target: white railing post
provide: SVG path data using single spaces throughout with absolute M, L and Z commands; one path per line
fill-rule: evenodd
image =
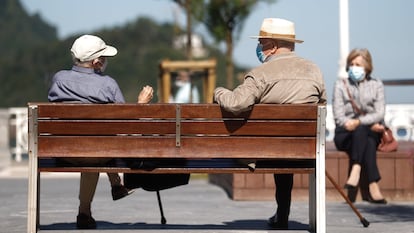
M 12 128 L 13 132 L 15 135 L 15 146 L 10 149 L 11 155 L 15 154 L 15 159 L 18 163 L 22 161 L 22 155 L 28 153 L 28 140 L 27 142 L 28 134 L 27 108 L 23 108 L 15 107 L 13 108 L 9 108 L 9 117 L 10 121 L 9 123 Z

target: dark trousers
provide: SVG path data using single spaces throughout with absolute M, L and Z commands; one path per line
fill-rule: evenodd
M 379 143 L 380 139 L 380 134 L 372 131 L 369 126 L 364 125 L 360 125 L 353 131 L 348 131 L 342 127 L 336 127 L 334 140 L 337 150 L 348 152 L 347 153 L 351 161 L 350 166 L 356 163 L 361 165 L 366 173 L 369 184 L 370 183 L 379 181 L 381 179 L 377 165 L 377 147 Z
M 274 178 L 276 189 L 275 195 L 277 206 L 277 210 L 276 215 L 277 213 L 278 220 L 285 221 L 287 221 L 290 212 L 291 198 L 291 194 L 293 186 L 293 174 L 274 174 Z

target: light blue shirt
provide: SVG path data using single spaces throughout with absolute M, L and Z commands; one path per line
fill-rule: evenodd
M 92 68 L 86 68 L 77 66 L 73 66 L 71 70 L 63 70 L 58 72 L 54 75 L 48 95 L 48 100 L 51 102 L 71 102 L 94 103 L 125 103 L 124 97 L 116 81 L 109 76 L 95 73 Z

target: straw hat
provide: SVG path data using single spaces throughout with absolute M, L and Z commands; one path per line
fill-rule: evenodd
M 293 22 L 284 19 L 276 18 L 265 18 L 262 23 L 260 30 L 260 32 L 258 36 L 251 36 L 251 38 L 263 38 L 278 39 L 297 43 L 301 43 L 304 41 L 302 40 L 297 40 L 295 37 L 295 27 Z

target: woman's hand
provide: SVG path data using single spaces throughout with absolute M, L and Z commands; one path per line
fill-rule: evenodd
M 371 130 L 375 132 L 380 133 L 384 132 L 385 128 L 384 126 L 378 123 L 376 123 L 371 126 Z
M 358 119 L 351 119 L 347 121 L 346 121 L 344 126 L 346 130 L 351 131 L 355 130 L 357 127 L 358 126 L 360 125 L 360 120 Z
M 150 102 L 153 97 L 153 89 L 152 87 L 147 85 L 146 87 L 145 85 L 139 94 L 138 97 L 138 103 L 146 103 Z

